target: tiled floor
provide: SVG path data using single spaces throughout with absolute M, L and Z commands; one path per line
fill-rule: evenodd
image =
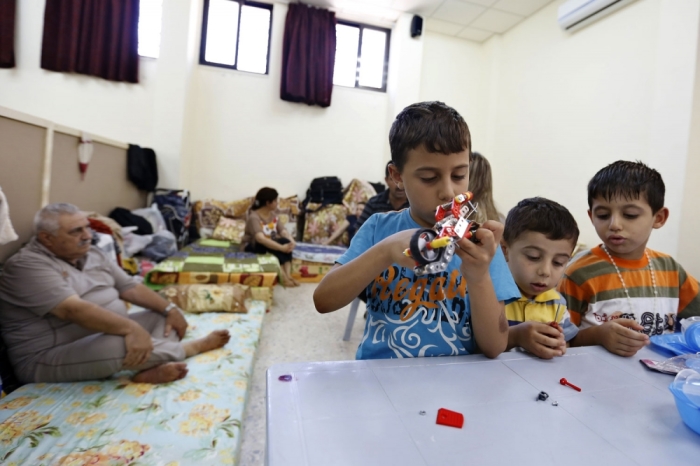
M 342 339 L 350 306 L 326 315 L 318 314 L 313 305 L 312 295 L 316 284 L 304 284 L 299 287 L 286 289 L 279 286 L 275 287 L 273 309 L 265 316 L 260 343 L 257 350 L 252 377 L 252 386 L 244 419 L 242 445 L 239 465 L 244 466 L 255 466 L 264 465 L 265 455 L 266 423 L 265 396 L 266 385 L 265 378 L 267 368 L 275 364 L 289 362 L 344 360 L 355 359 L 355 353 L 360 341 L 364 326 L 364 304 L 359 307 L 351 340 L 345 343 Z

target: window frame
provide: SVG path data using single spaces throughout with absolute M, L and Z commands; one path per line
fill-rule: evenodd
M 199 64 L 204 65 L 234 70 L 259 75 L 269 75 L 270 69 L 269 63 L 270 59 L 273 12 L 273 4 L 263 3 L 254 1 L 240 0 L 228 0 L 239 4 L 238 24 L 237 31 L 235 57 L 235 65 L 230 65 L 206 61 L 205 57 L 206 47 L 206 38 L 208 26 L 208 16 L 210 0 L 204 0 L 199 57 Z M 270 11 L 270 21 L 268 33 L 268 43 L 265 73 L 259 73 L 251 71 L 241 70 L 237 69 L 238 61 L 238 57 L 240 34 L 240 26 L 242 15 L 242 6 L 249 6 L 266 9 Z
M 389 64 L 389 55 L 391 39 L 391 29 L 381 27 L 367 24 L 344 20 L 337 19 L 336 24 L 354 27 L 358 27 L 360 30 L 357 54 L 355 80 L 355 86 L 353 87 L 341 85 L 333 85 L 345 88 L 354 88 L 386 93 L 387 91 Z M 382 87 L 378 88 L 367 86 L 363 86 L 359 84 L 360 65 L 361 57 L 362 43 L 364 35 L 364 29 L 369 29 L 387 33 L 386 34 L 386 42 L 382 78 Z

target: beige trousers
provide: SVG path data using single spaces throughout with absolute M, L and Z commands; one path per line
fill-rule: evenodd
M 121 370 L 126 353 L 125 341 L 123 336 L 96 333 L 46 351 L 39 359 L 35 366 L 33 383 L 71 382 L 106 378 Z M 185 351 L 176 333 L 173 329 L 168 338 L 164 337 L 165 317 L 150 310 L 127 315 L 130 319 L 134 320 L 150 333 L 153 339 L 153 350 L 147 362 L 134 369 L 140 371 L 168 362 L 185 360 Z

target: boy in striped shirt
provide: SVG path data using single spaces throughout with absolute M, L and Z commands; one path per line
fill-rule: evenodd
M 556 290 L 574 250 L 579 234 L 575 219 L 566 208 L 551 200 L 537 197 L 523 200 L 509 211 L 505 224 L 502 248 L 510 270 L 521 294 L 521 298 L 507 304 L 505 310 L 509 325 L 508 349 L 520 347 L 537 356 L 547 360 L 566 353 L 566 345 L 578 332 L 578 327 L 571 322 L 565 301 Z
M 650 336 L 677 330 L 680 319 L 700 314 L 700 299 L 698 295 L 698 283 L 671 256 L 646 248 L 652 230 L 661 228 L 668 219 L 669 211 L 664 205 L 665 186 L 660 173 L 640 162 L 618 161 L 599 171 L 588 183 L 589 216 L 598 235 L 603 243 L 581 254 L 568 266 L 560 289 L 572 313 L 571 318 L 582 329 L 571 342 L 571 346 L 602 345 L 611 352 L 623 356 L 633 356 L 639 349 L 648 344 Z

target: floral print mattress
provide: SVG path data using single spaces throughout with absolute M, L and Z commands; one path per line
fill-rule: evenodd
M 244 414 L 254 355 L 259 339 L 265 307 L 262 301 L 253 301 L 247 314 L 214 313 L 186 314 L 190 325 L 186 339 L 198 338 L 215 329 L 228 328 L 232 336 L 230 342 L 223 348 L 186 359 L 190 371 L 185 379 L 161 385 L 130 383 L 126 376 L 100 381 L 57 384 L 30 384 L 22 387 L 0 401 L 0 464 L 8 466 L 31 465 L 35 466 L 72 465 L 160 465 L 164 466 L 205 465 L 236 465 L 241 441 L 241 424 Z
M 306 243 L 297 243 L 297 245 L 292 252 L 293 258 L 308 262 L 321 263 L 333 265 L 337 259 L 343 255 L 347 251 L 347 247 Z
M 238 251 L 240 245 L 227 241 L 204 239 L 189 245 L 170 257 L 161 262 L 146 275 L 143 283 L 154 289 L 159 289 L 166 285 L 175 284 L 215 284 L 238 283 L 255 287 L 272 287 L 276 282 L 280 267 L 278 259 L 271 254 L 259 255 Z

